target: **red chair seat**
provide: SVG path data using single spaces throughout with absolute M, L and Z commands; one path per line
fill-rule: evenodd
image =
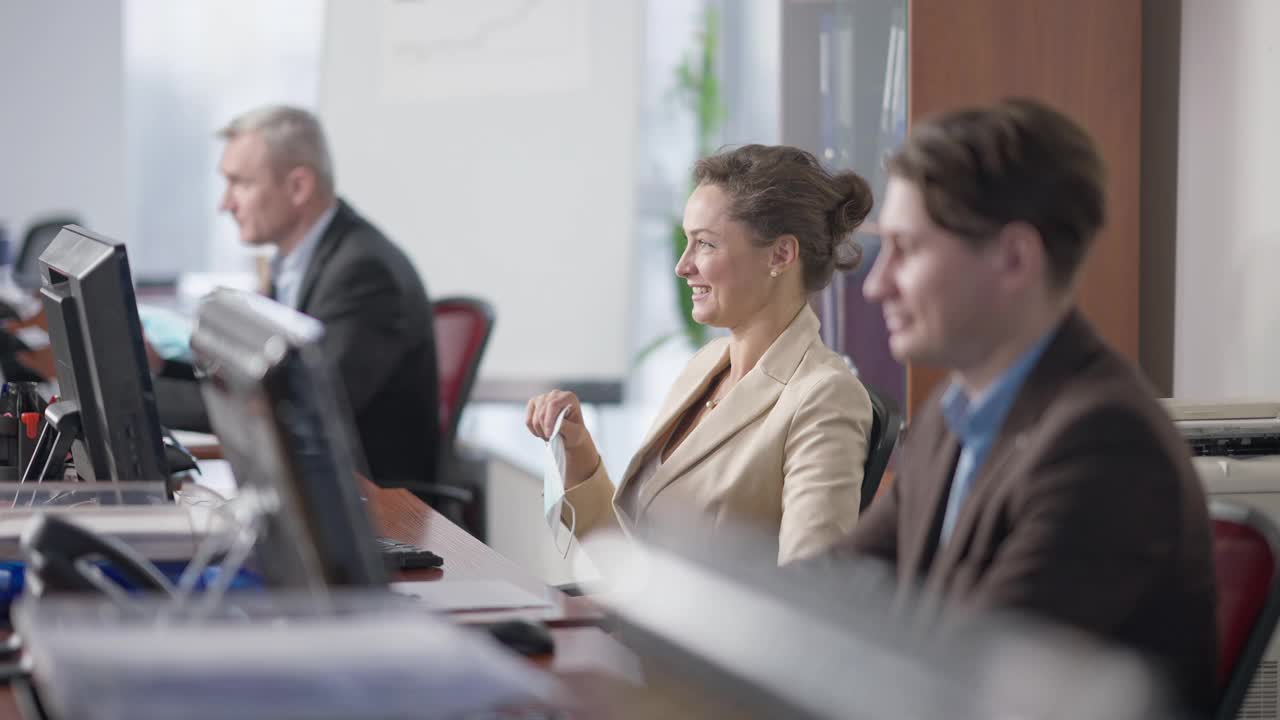
M 1277 561 L 1280 556 L 1280 535 L 1271 520 L 1256 511 L 1215 501 L 1211 506 L 1213 521 L 1213 548 L 1218 607 L 1217 616 L 1219 649 L 1218 668 L 1219 701 L 1215 717 L 1224 719 L 1236 717 L 1280 618 L 1280 578 L 1277 573 Z

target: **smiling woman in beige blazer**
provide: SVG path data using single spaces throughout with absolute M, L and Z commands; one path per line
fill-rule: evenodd
M 526 422 L 532 434 L 547 440 L 562 409 L 569 408 L 561 428 L 566 450 L 566 498 L 576 511 L 575 533 L 580 537 L 607 525 L 632 533 L 651 533 L 696 513 L 700 528 L 712 534 L 724 523 L 750 526 L 776 536 L 779 564 L 815 555 L 851 531 L 856 520 L 872 410 L 867 393 L 839 356 L 821 343 L 818 319 L 807 303 L 809 294 L 827 286 L 834 271 L 856 267 L 861 253 L 850 236 L 871 209 L 871 193 L 865 181 L 851 171 L 830 175 L 810 153 L 792 147 L 748 145 L 702 159 L 694 170 L 697 186 L 684 209 L 683 228 L 689 242 L 674 271 L 689 283 L 695 321 L 729 330 L 729 336 L 713 340 L 696 353 L 672 387 L 642 445 L 615 490 L 586 427 L 575 395 L 556 390 L 529 400 Z

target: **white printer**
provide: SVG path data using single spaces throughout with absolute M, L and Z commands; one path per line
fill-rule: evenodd
M 1236 502 L 1260 509 L 1280 523 L 1280 402 L 1246 401 L 1206 402 L 1166 399 L 1164 403 L 1176 426 L 1187 440 L 1194 455 L 1193 461 L 1210 497 Z
M 1245 401 L 1223 402 L 1199 402 L 1171 399 L 1163 401 L 1175 424 L 1187 439 L 1195 455 L 1235 457 L 1266 455 L 1280 455 L 1280 402 Z

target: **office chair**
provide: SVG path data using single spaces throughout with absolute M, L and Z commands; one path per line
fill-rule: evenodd
M 38 259 L 65 225 L 81 225 L 81 220 L 72 215 L 54 215 L 33 222 L 28 228 L 21 246 L 14 261 L 13 274 L 15 280 L 20 286 L 36 288 L 40 286 Z
M 408 485 L 410 490 L 421 496 L 448 517 L 479 539 L 484 540 L 484 500 L 480 483 L 458 484 L 462 479 L 457 472 L 458 460 L 455 444 L 460 416 L 470 396 L 478 370 L 495 323 L 495 314 L 491 305 L 484 300 L 468 297 L 446 297 L 433 302 L 433 325 L 436 344 L 439 385 L 439 425 L 441 436 L 437 482 Z
M 491 305 L 484 300 L 466 297 L 449 297 L 433 302 L 434 327 L 440 388 L 439 422 L 446 452 L 451 453 L 456 437 L 459 419 L 471 393 L 480 363 L 495 324 L 495 314 Z
M 873 414 L 873 422 L 868 441 L 861 492 L 860 511 L 865 511 L 875 497 L 902 428 L 902 416 L 893 400 L 882 395 L 864 383 L 872 404 Z
M 1235 719 L 1245 702 L 1250 686 L 1280 619 L 1280 573 L 1276 565 L 1280 558 L 1280 532 L 1270 518 L 1255 510 L 1215 501 L 1209 504 L 1213 526 L 1213 551 L 1217 589 L 1217 616 L 1219 649 L 1217 686 L 1219 694 L 1213 717 L 1218 720 Z

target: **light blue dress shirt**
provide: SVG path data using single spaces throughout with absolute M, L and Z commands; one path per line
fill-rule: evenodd
M 336 213 L 337 208 L 336 204 L 325 211 L 307 232 L 300 243 L 292 252 L 282 256 L 278 253 L 272 260 L 270 266 L 272 282 L 275 292 L 275 300 L 296 310 L 299 306 L 301 287 L 306 270 L 324 232 L 328 227 Z
M 960 385 L 953 382 L 940 398 L 943 417 L 949 429 L 958 439 L 962 447 L 953 478 L 940 536 L 940 546 L 948 541 L 953 530 L 964 501 L 985 458 L 999 433 L 1009 411 L 1025 380 L 1055 333 L 1056 327 L 1026 351 L 977 397 L 971 400 Z

